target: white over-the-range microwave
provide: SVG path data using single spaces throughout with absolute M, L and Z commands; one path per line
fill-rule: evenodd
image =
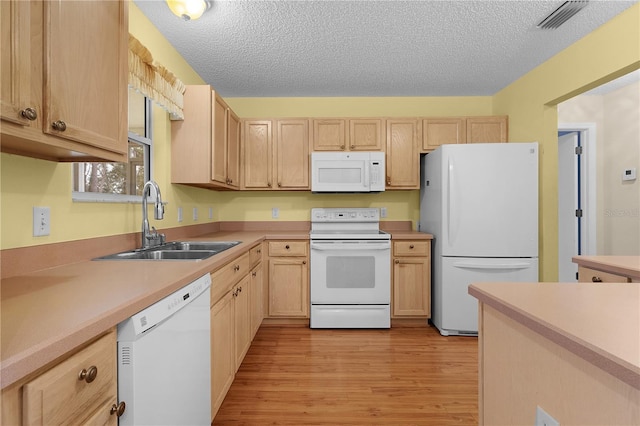
M 311 192 L 380 192 L 385 190 L 385 152 L 312 152 L 311 157 Z

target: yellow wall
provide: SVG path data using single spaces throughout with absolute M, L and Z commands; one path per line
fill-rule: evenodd
M 636 4 L 513 83 L 494 96 L 494 114 L 509 114 L 509 137 L 511 141 L 537 140 L 541 146 L 540 171 L 540 233 L 541 281 L 556 281 L 558 272 L 557 257 L 558 253 L 557 188 L 557 104 L 572 97 L 634 70 L 640 68 L 640 4 Z

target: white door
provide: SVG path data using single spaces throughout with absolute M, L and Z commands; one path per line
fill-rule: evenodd
M 538 257 L 538 143 L 488 144 L 448 145 L 442 147 L 443 213 L 443 235 L 439 235 L 443 256 L 513 257 Z
M 538 282 L 538 258 L 495 258 L 491 259 L 481 258 L 470 258 L 444 257 L 442 261 L 442 277 L 440 303 L 441 319 L 440 324 L 436 324 L 442 334 L 458 334 L 458 332 L 478 332 L 478 300 L 468 294 L 468 286 L 473 283 L 482 282 Z
M 579 183 L 579 156 L 575 154 L 578 143 L 578 132 L 561 132 L 558 138 L 558 278 L 560 282 L 575 282 L 578 269 L 576 264 L 572 262 L 572 257 L 580 254 L 579 235 L 580 218 L 576 216 L 576 211 L 580 208 L 579 203 L 580 188 Z

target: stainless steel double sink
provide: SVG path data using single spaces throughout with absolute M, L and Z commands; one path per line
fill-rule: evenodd
M 196 261 L 206 259 L 214 255 L 224 251 L 241 243 L 241 241 L 178 241 L 167 243 L 149 248 L 139 249 L 107 255 L 92 260 L 191 260 Z

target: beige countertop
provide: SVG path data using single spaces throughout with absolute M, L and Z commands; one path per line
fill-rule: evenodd
M 286 231 L 219 232 L 188 240 L 238 240 L 242 243 L 210 258 L 200 261 L 83 261 L 3 279 L 0 286 L 1 356 L 0 380 L 2 389 L 56 359 L 67 352 L 113 327 L 122 321 L 201 276 L 217 269 L 264 239 L 308 239 L 308 232 Z
M 477 299 L 577 355 L 603 370 L 640 390 L 640 286 L 636 283 L 609 283 L 605 285 L 598 283 L 478 283 L 469 285 L 469 293 Z
M 640 280 L 640 256 L 573 256 L 572 261 L 578 265 L 605 272 L 626 276 L 634 280 Z

